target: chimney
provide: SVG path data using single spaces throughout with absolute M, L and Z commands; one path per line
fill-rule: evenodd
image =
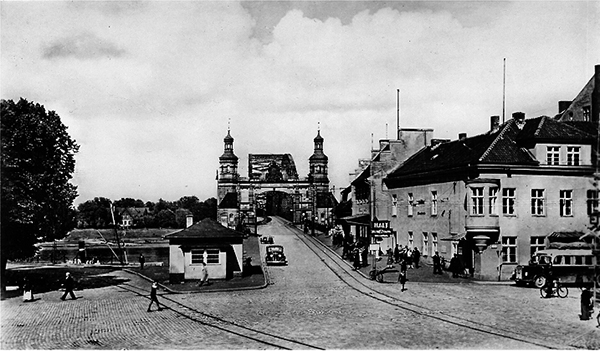
M 499 129 L 499 125 L 500 117 L 498 116 L 491 116 L 490 119 L 490 130 L 493 132 Z
M 519 129 L 522 129 L 525 123 L 525 113 L 521 112 L 514 112 L 512 115 L 513 119 L 515 120 L 516 124 Z
M 594 83 L 594 87 L 591 98 L 591 121 L 597 123 L 600 118 L 600 65 L 596 65 L 595 68 Z
M 467 137 L 467 133 L 459 133 L 458 138 L 459 140 L 466 139 Z
M 558 104 L 558 113 L 561 113 L 565 111 L 571 105 L 572 101 L 559 101 Z
M 187 215 L 186 218 L 186 228 L 191 227 L 189 226 L 193 225 L 193 215 Z

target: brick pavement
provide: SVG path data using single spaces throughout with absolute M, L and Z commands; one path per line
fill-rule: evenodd
M 292 232 L 274 224 L 270 229 L 278 242 L 284 245 L 290 262 L 288 266 L 268 268 L 272 284 L 267 289 L 213 293 L 161 295 L 158 299 L 167 303 L 168 298 L 191 308 L 187 309 L 170 304 L 175 309 L 146 313 L 148 299 L 116 286 L 76 292 L 83 299 L 60 302 L 61 291 L 36 295 L 41 300 L 25 304 L 18 298 L 3 300 L 0 304 L 1 314 L 1 349 L 121 349 L 265 349 L 265 345 L 205 325 L 195 309 L 246 325 L 329 349 L 388 349 L 405 348 L 428 349 L 432 348 L 453 349 L 534 349 L 538 346 L 487 334 L 439 320 L 433 317 L 448 315 L 459 321 L 463 319 L 491 326 L 502 333 L 549 343 L 558 348 L 600 346 L 600 329 L 595 328 L 594 321 L 578 321 L 579 302 L 577 292 L 564 299 L 541 299 L 537 290 L 503 285 L 451 284 L 426 283 L 409 281 L 405 292 L 400 292 L 398 284 L 380 284 L 363 278 L 365 283 L 381 292 L 398 297 L 407 303 L 431 308 L 431 315 L 415 313 L 406 308 L 394 307 L 364 296 L 337 279 Z M 128 284 L 149 292 L 149 283 L 142 278 L 120 271 L 113 272 L 129 280 Z

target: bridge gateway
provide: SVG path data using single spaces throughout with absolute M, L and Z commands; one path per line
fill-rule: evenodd
M 323 140 L 319 130 L 314 140 L 314 151 L 309 160 L 309 174 L 305 177 L 299 177 L 291 154 L 248 154 L 248 177 L 241 177 L 238 172 L 238 159 L 233 150 L 233 139 L 229 129 L 227 135 L 224 139 L 224 152 L 219 159 L 220 164 L 217 181 L 218 199 L 218 219 L 221 224 L 230 228 L 237 228 L 241 225 L 245 225 L 254 233 L 256 229 L 256 216 L 273 215 L 281 216 L 295 223 L 299 223 L 313 218 L 321 224 L 331 224 L 332 211 L 336 201 L 329 189 L 328 166 L 328 158 L 323 152 Z

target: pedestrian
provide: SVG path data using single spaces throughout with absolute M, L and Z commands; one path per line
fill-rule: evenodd
M 589 289 L 589 288 L 585 287 L 582 291 L 580 300 L 581 310 L 580 319 L 583 320 L 589 320 L 591 317 L 591 310 L 593 307 L 592 303 L 592 299 L 593 295 Z
M 367 266 L 368 264 L 368 246 L 365 244 L 363 248 L 362 247 L 361 256 L 362 266 Z
M 393 266 L 394 261 L 393 252 L 391 248 L 388 248 L 387 253 L 387 268 L 392 268 Z
M 147 310 L 147 312 L 151 312 L 151 307 L 154 302 L 156 302 L 158 309 L 158 311 L 161 311 L 162 309 L 157 297 L 158 282 L 156 281 L 154 281 L 151 287 L 150 298 L 151 300 Z
M 397 243 L 394 249 L 394 261 L 395 263 L 399 263 L 400 259 L 400 251 L 399 246 Z
M 441 258 L 438 253 L 437 250 L 432 258 L 433 262 L 433 274 L 443 274 L 442 271 L 441 262 Z
M 208 271 L 205 262 L 202 262 L 201 277 L 201 279 L 199 285 L 200 286 L 205 285 L 203 284 L 210 285 L 208 281 Z
M 353 251 L 352 250 L 353 256 L 353 262 L 354 270 L 359 270 L 361 266 L 361 259 L 359 249 L 358 247 L 355 247 Z
M 413 265 L 414 260 L 413 255 L 413 250 L 409 249 L 408 249 L 406 253 L 405 260 L 409 268 L 412 269 L 414 268 Z
M 142 270 L 144 269 L 145 259 L 144 255 L 142 254 L 141 253 L 139 257 L 140 269 Z
M 405 288 L 405 284 L 407 280 L 407 261 L 403 259 L 400 265 L 400 273 L 398 279 L 402 286 L 401 290 L 402 292 L 406 290 Z
M 27 277 L 23 277 L 23 301 L 25 302 L 29 302 L 34 301 L 34 299 L 32 291 L 32 285 L 30 281 L 29 281 Z
M 70 295 L 73 300 L 77 299 L 73 291 L 75 286 L 75 282 L 73 278 L 69 272 L 67 272 L 64 284 L 65 291 L 62 297 L 60 299 L 64 301 L 66 299 L 67 295 Z
M 415 268 L 419 269 L 420 255 L 420 250 L 419 252 L 418 248 L 415 248 L 413 252 L 414 264 Z

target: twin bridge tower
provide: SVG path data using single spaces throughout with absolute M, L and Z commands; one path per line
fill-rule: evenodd
M 292 154 L 248 154 L 248 177 L 241 177 L 238 172 L 238 158 L 235 154 L 233 147 L 234 140 L 229 129 L 224 140 L 224 152 L 219 158 L 219 168 L 217 181 L 218 199 L 218 221 L 225 226 L 231 228 L 239 228 L 240 223 L 247 226 L 254 233 L 256 229 L 256 218 L 271 215 L 281 216 L 296 223 L 306 220 L 314 220 L 322 224 L 332 224 L 333 211 L 336 201 L 329 188 L 328 167 L 328 158 L 323 151 L 323 144 L 324 140 L 319 131 L 314 139 L 314 152 L 309 158 L 309 173 L 307 177 L 299 178 Z

